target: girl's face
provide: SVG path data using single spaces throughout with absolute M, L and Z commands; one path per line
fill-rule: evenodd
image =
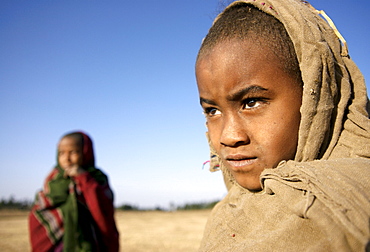
M 237 182 L 242 186 L 250 190 L 260 190 L 261 186 L 259 177 L 264 168 L 275 168 L 280 161 L 294 159 L 297 147 L 300 118 L 300 110 L 302 95 L 302 86 L 292 77 L 283 71 L 276 56 L 260 41 L 247 40 L 243 42 L 239 40 L 232 40 L 228 42 L 222 42 L 215 46 L 211 52 L 202 56 L 198 61 L 196 67 L 196 75 L 201 104 L 206 116 L 209 135 L 212 144 L 224 164 L 229 170 Z
M 70 137 L 66 137 L 61 139 L 58 146 L 58 162 L 62 169 L 70 168 L 73 166 L 81 166 L 83 161 L 83 157 L 82 148 L 74 138 Z

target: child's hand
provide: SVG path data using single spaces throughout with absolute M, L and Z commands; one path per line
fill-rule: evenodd
M 64 170 L 64 177 L 74 177 L 79 175 L 85 172 L 86 172 L 86 171 L 77 165 L 71 165 L 73 166 L 65 167 Z

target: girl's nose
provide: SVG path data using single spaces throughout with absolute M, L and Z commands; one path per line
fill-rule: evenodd
M 226 116 L 224 117 L 223 128 L 221 132 L 220 143 L 225 146 L 234 147 L 247 144 L 251 141 L 250 140 L 247 129 L 246 124 L 238 115 L 235 115 L 231 116 Z

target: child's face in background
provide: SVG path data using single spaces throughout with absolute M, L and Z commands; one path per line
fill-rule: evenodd
M 300 118 L 300 110 L 302 95 L 302 86 L 292 77 L 283 71 L 277 58 L 261 40 L 247 40 L 243 42 L 239 40 L 234 40 L 227 42 L 222 42 L 215 46 L 210 53 L 201 57 L 198 61 L 196 67 L 196 74 L 201 104 L 206 115 L 209 135 L 212 144 L 224 164 L 230 171 L 238 183 L 245 188 L 252 190 L 260 190 L 261 188 L 259 176 L 264 169 L 276 167 L 280 161 L 294 159 L 297 147 Z
M 77 143 L 76 139 L 75 139 L 71 137 L 66 137 L 61 139 L 58 146 L 58 159 L 60 167 L 65 170 L 65 169 L 70 168 L 74 166 L 81 166 L 83 161 L 82 147 Z

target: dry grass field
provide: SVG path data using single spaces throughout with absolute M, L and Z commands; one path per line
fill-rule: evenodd
M 116 218 L 117 224 L 120 234 L 120 239 L 121 251 L 128 252 L 167 252 L 188 252 L 197 251 L 210 210 L 199 210 L 195 211 L 184 211 L 168 212 L 150 211 L 144 212 L 116 211 Z M 8 252 L 17 251 L 30 251 L 28 235 L 27 218 L 28 212 L 16 211 L 0 211 L 0 251 Z

